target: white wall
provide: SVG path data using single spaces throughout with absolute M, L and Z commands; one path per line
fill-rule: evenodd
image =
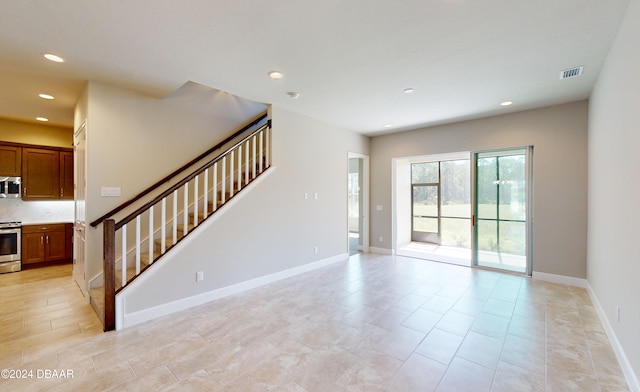
M 208 149 L 266 109 L 266 105 L 244 100 L 225 93 L 188 82 L 165 99 L 157 99 L 142 94 L 95 82 L 89 82 L 86 90 L 77 105 L 75 123 L 76 128 L 86 119 L 87 177 L 86 216 L 88 224 L 113 208 L 133 197 L 180 166 Z M 87 278 L 92 279 L 102 271 L 102 226 L 87 229 L 87 253 L 86 264 Z M 121 187 L 122 197 L 101 197 L 101 187 Z
M 640 65 L 640 1 L 631 1 L 625 18 L 600 75 L 590 100 L 589 124 L 589 195 L 588 268 L 588 281 L 622 347 L 635 374 L 635 390 L 640 390 L 638 379 L 640 372 L 640 250 L 638 245 L 640 237 L 640 184 L 638 171 L 640 167 L 640 78 L 636 77 Z M 620 321 L 617 321 L 617 307 L 620 307 Z
M 348 254 L 347 197 L 348 152 L 367 154 L 369 138 L 275 107 L 272 110 L 273 136 L 273 168 L 270 174 L 237 200 L 232 207 L 219 215 L 216 220 L 199 228 L 203 231 L 184 241 L 187 245 L 150 272 L 153 279 L 137 281 L 121 295 L 127 315 L 171 303 L 267 275 L 301 267 Z M 196 271 L 204 271 L 205 280 L 196 284 L 195 277 Z M 317 245 L 318 253 L 313 253 Z
M 587 182 L 587 118 L 588 102 L 583 101 L 568 104 L 405 132 L 374 137 L 371 141 L 371 246 L 392 250 L 392 162 L 394 158 L 533 145 L 534 224 L 533 271 L 579 278 L 586 278 Z M 382 205 L 383 211 L 376 210 L 376 205 Z

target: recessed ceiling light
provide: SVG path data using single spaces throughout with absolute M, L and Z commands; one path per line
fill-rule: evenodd
M 505 101 L 500 104 L 502 106 L 509 106 L 513 104 L 513 102 L 511 101 Z
M 36 117 L 37 122 L 38 121 L 45 122 L 49 121 L 49 119 L 45 117 Z
M 412 88 L 407 88 L 403 90 L 404 93 L 409 94 L 414 92 L 415 90 Z
M 280 79 L 284 76 L 283 75 L 280 71 L 273 70 L 275 71 L 271 71 L 267 74 L 273 79 Z
M 393 127 L 391 126 L 393 125 L 388 123 L 383 126 L 386 128 L 388 128 Z
M 46 59 L 51 61 L 54 62 L 61 63 L 65 61 L 64 59 L 56 55 L 48 53 L 43 54 L 43 55 Z
M 55 99 L 55 97 L 51 95 L 42 93 L 41 93 L 39 94 L 38 95 L 38 96 L 44 99 L 51 100 Z

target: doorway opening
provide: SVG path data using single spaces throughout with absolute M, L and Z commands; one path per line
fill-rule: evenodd
M 368 211 L 368 173 L 369 165 L 368 156 L 354 153 L 348 153 L 347 203 L 348 249 L 349 256 L 361 252 L 367 252 L 369 248 L 368 229 L 368 219 L 367 215 Z

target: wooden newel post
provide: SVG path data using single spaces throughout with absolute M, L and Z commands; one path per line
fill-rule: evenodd
M 104 293 L 105 297 L 104 302 L 104 331 L 110 331 L 115 329 L 115 221 L 112 219 L 108 219 L 103 222 L 104 235 L 103 233 L 103 266 L 104 288 Z

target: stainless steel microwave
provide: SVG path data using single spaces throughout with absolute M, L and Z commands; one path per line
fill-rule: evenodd
M 21 179 L 20 177 L 0 177 L 0 198 L 21 198 L 22 194 Z

